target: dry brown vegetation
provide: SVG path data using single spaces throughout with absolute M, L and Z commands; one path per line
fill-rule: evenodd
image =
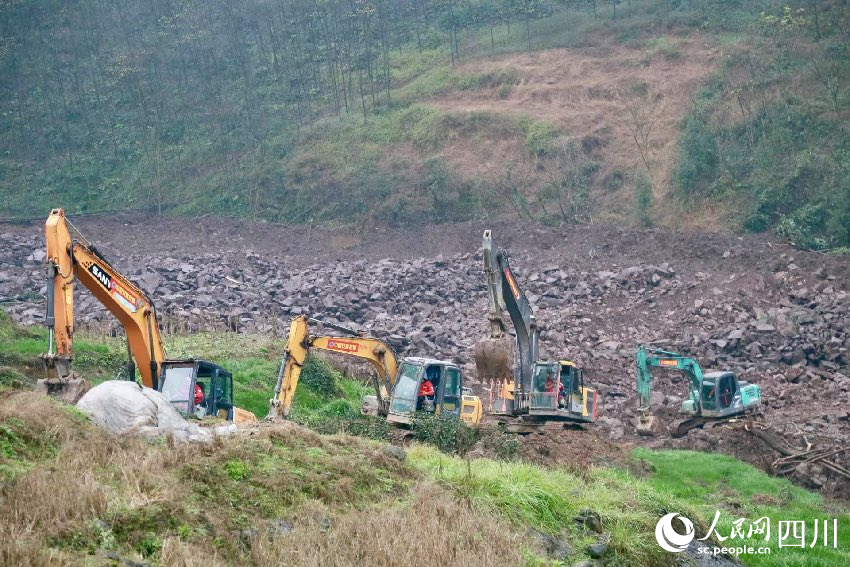
M 509 524 L 458 501 L 370 441 L 346 436 L 322 436 L 294 425 L 259 426 L 236 439 L 220 439 L 208 446 L 152 444 L 133 438 L 114 438 L 94 428 L 81 416 L 58 403 L 31 392 L 4 392 L 0 401 L 0 433 L 3 482 L 0 492 L 0 565 L 54 565 L 109 564 L 125 560 L 164 565 L 354 565 L 367 560 L 374 565 L 458 564 L 462 565 L 519 564 L 518 538 Z
M 603 190 L 603 186 L 612 175 L 632 176 L 639 171 L 648 171 L 658 200 L 669 193 L 679 134 L 677 125 L 689 108 L 689 102 L 704 80 L 716 68 L 716 54 L 703 37 L 692 36 L 686 39 L 671 38 L 660 47 L 648 42 L 642 49 L 610 43 L 592 48 L 556 49 L 499 56 L 471 61 L 461 66 L 459 72 L 494 74 L 505 69 L 516 70 L 518 81 L 506 96 L 497 88 L 455 91 L 429 102 L 442 110 L 456 112 L 488 112 L 500 114 L 520 114 L 552 124 L 565 136 L 579 140 L 588 157 L 601 163 L 593 209 L 616 219 L 629 210 L 630 200 Z M 513 158 L 521 167 L 530 160 L 520 138 L 490 138 L 486 144 L 475 138 L 454 140 L 442 153 L 449 162 L 468 175 L 489 175 Z M 538 183 L 545 182 L 538 167 L 528 163 L 529 176 L 538 177 Z
M 505 564 L 520 564 L 520 539 L 509 525 L 472 509 L 468 504 L 454 500 L 444 489 L 426 481 L 415 485 L 411 496 L 412 502 L 403 502 L 390 508 L 374 506 L 331 518 L 332 531 L 314 520 L 328 513 L 323 509 L 305 509 L 297 519 L 292 533 L 270 537 L 258 537 L 252 543 L 251 558 L 258 565 L 348 566 L 367 563 L 377 567 L 416 565 L 454 565 L 463 566 Z

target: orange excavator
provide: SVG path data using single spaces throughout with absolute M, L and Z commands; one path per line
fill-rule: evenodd
M 361 413 L 383 418 L 392 424 L 409 425 L 416 411 L 423 410 L 418 395 L 423 381 L 430 381 L 434 387 L 426 410 L 447 418 L 458 419 L 469 425 L 477 425 L 483 417 L 482 403 L 478 397 L 464 391 L 462 369 L 454 362 L 420 357 L 408 357 L 400 360 L 390 345 L 380 339 L 363 335 L 355 330 L 332 323 L 319 321 L 302 315 L 292 319 L 287 346 L 281 365 L 268 416 L 272 418 L 288 418 L 303 366 L 311 349 L 331 352 L 357 358 L 370 364 L 373 370 L 375 394 L 365 396 L 361 401 Z M 308 323 L 330 328 L 344 336 L 314 336 L 309 333 Z
M 41 391 L 58 396 L 74 404 L 91 386 L 72 371 L 74 325 L 73 294 L 76 281 L 81 283 L 115 316 L 124 328 L 127 340 L 129 376 L 133 377 L 137 368 L 143 385 L 161 392 L 181 413 L 199 416 L 215 415 L 237 423 L 257 420 L 253 413 L 235 407 L 233 400 L 233 376 L 221 366 L 199 359 L 167 360 L 154 305 L 146 292 L 120 274 L 65 216 L 63 209 L 53 209 L 46 223 L 47 301 L 46 324 L 48 328 L 48 352 L 42 356 L 48 376 L 37 383 Z

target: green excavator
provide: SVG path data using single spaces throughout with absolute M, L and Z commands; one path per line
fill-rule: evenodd
M 728 371 L 703 372 L 696 359 L 671 352 L 655 349 L 649 352 L 642 346 L 639 346 L 636 354 L 639 421 L 637 428 L 638 435 L 649 436 L 654 435 L 658 425 L 650 410 L 651 380 L 652 382 L 651 368 L 660 368 L 682 372 L 689 378 L 689 399 L 682 402 L 681 413 L 691 416 L 678 425 L 677 429 L 672 433 L 672 437 L 684 437 L 691 429 L 700 428 L 711 422 L 726 421 L 754 411 L 760 406 L 762 398 L 759 386 L 738 379 L 735 373 Z

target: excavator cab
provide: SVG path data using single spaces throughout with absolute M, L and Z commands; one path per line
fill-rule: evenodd
M 387 420 L 392 423 L 407 424 L 412 423 L 414 414 L 418 411 L 431 412 L 440 416 L 458 418 L 471 424 L 478 424 L 483 413 L 480 400 L 476 396 L 464 395 L 462 373 L 458 366 L 449 362 L 417 357 L 411 357 L 404 360 L 399 370 L 397 381 L 392 393 Z M 433 396 L 419 396 L 422 385 L 427 379 L 433 387 Z
M 583 370 L 574 363 L 570 361 L 559 361 L 559 368 L 560 383 L 563 387 L 558 407 L 571 413 L 578 414 L 585 416 L 594 412 L 596 403 L 596 394 L 595 390 L 585 387 Z
M 201 360 L 185 360 L 163 362 L 159 390 L 181 414 L 201 419 L 211 416 L 238 423 L 245 421 L 253 421 L 257 419 L 249 412 L 237 409 L 234 404 L 233 375 L 216 364 Z
M 596 417 L 596 390 L 584 386 L 583 372 L 575 363 L 565 360 L 555 362 L 537 362 L 534 366 L 532 389 L 528 411 L 529 415 L 546 416 L 554 418 L 559 417 L 573 421 L 581 421 L 592 422 Z
M 682 405 L 682 413 L 696 414 L 697 403 L 699 405 L 701 415 L 712 417 L 724 417 L 739 414 L 744 410 L 758 406 L 761 400 L 760 390 L 756 386 L 745 381 L 739 381 L 735 373 L 726 371 L 705 372 L 701 386 L 698 400 L 692 393 L 691 400 L 686 400 Z

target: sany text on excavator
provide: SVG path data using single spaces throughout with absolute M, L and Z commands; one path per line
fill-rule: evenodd
M 508 254 L 493 243 L 490 229 L 483 234 L 483 259 L 489 297 L 490 336 L 477 343 L 474 354 L 479 380 L 491 383 L 491 392 L 497 392 L 490 404 L 490 413 L 496 416 L 520 418 L 505 425 L 507 430 L 520 433 L 531 432 L 551 421 L 588 423 L 596 420 L 597 394 L 595 390 L 585 386 L 582 369 L 570 360 L 544 361 L 538 360 L 538 329 L 532 308 L 511 270 Z M 515 341 L 510 341 L 503 312 L 508 312 L 515 334 Z
M 364 336 L 356 331 L 337 324 L 323 322 L 301 315 L 291 321 L 287 346 L 281 366 L 273 397 L 270 401 L 269 418 L 288 417 L 303 365 L 310 350 L 316 349 L 359 358 L 369 363 L 375 372 L 374 377 L 375 396 L 365 396 L 361 404 L 361 413 L 384 417 L 391 423 L 410 424 L 416 411 L 428 411 L 446 417 L 456 417 L 470 425 L 479 424 L 483 411 L 479 397 L 463 393 L 463 379 L 461 369 L 451 362 L 419 357 L 409 357 L 399 361 L 391 346 L 377 338 Z M 313 336 L 309 334 L 308 323 L 323 325 L 346 336 Z M 433 396 L 425 397 L 419 396 L 421 385 L 426 379 L 433 384 Z
M 154 304 L 145 292 L 118 272 L 91 243 L 66 218 L 62 209 L 53 209 L 46 223 L 47 265 L 47 304 L 46 323 L 49 330 L 48 353 L 42 355 L 47 371 L 47 378 L 38 381 L 39 388 L 46 393 L 57 394 L 70 403 L 75 403 L 89 387 L 88 383 L 72 372 L 74 322 L 73 297 L 75 282 L 79 281 L 118 319 L 125 331 L 130 356 L 128 376 L 133 377 L 137 366 L 143 386 L 161 391 L 178 410 L 185 414 L 220 416 L 237 423 L 256 419 L 252 413 L 235 407 L 233 401 L 233 376 L 222 367 L 203 360 L 166 360 Z
M 676 437 L 684 437 L 691 429 L 703 427 L 706 423 L 729 420 L 755 410 L 761 405 L 761 392 L 759 386 L 743 381 L 739 381 L 735 373 L 727 371 L 720 371 L 703 373 L 696 359 L 657 349 L 648 353 L 643 346 L 639 346 L 636 354 L 637 372 L 638 409 L 641 415 L 637 429 L 638 434 L 647 436 L 655 434 L 657 423 L 650 410 L 651 385 L 652 377 L 650 368 L 660 368 L 682 372 L 689 378 L 689 399 L 682 402 L 681 413 L 692 416 L 679 424 L 672 436 Z

